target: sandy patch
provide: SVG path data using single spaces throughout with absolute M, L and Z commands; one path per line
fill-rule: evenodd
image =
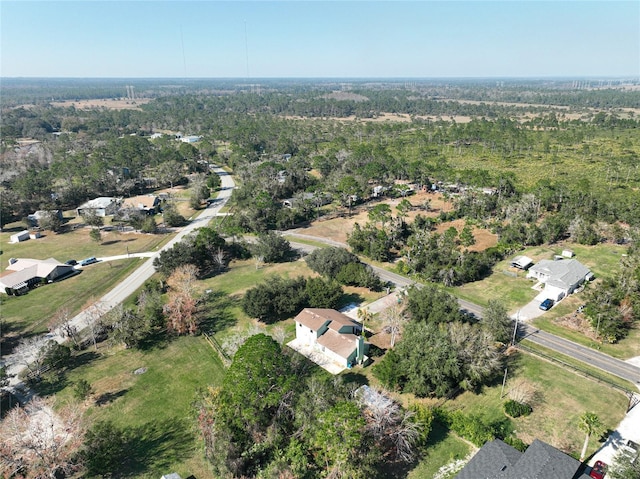
M 54 106 L 59 107 L 68 107 L 73 106 L 79 110 L 101 109 L 126 110 L 141 110 L 140 105 L 145 104 L 151 101 L 151 99 L 138 99 L 134 100 L 122 99 L 90 99 L 88 100 L 68 101 L 54 102 L 50 103 Z

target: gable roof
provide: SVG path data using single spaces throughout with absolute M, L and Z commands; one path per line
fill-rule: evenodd
M 129 198 L 124 200 L 122 206 L 125 208 L 145 209 L 149 209 L 153 208 L 158 204 L 159 200 L 158 196 L 152 195 L 141 195 Z
M 323 326 L 328 323 L 329 323 L 328 327 L 337 332 L 341 326 L 355 324 L 351 318 L 335 310 L 326 308 L 305 308 L 295 317 L 295 321 L 315 331 L 319 330 Z
M 358 336 L 348 333 L 340 333 L 331 329 L 329 329 L 317 339 L 317 343 L 336 354 L 342 358 L 347 359 L 352 355 L 357 346 Z
M 68 266 L 61 263 L 54 258 L 49 258 L 45 260 L 41 260 L 28 258 L 20 258 L 8 265 L 7 270 L 19 272 L 19 271 L 28 270 L 34 273 L 32 276 L 42 277 L 46 277 L 59 266 Z
M 86 202 L 77 208 L 80 209 L 99 209 L 106 208 L 113 204 L 118 202 L 118 198 L 112 197 L 98 197 L 93 199 Z
M 538 263 L 529 269 L 529 271 L 544 275 L 550 277 L 545 283 L 551 286 L 556 286 L 562 288 L 568 288 L 581 282 L 591 272 L 588 268 L 578 261 L 574 259 L 568 260 L 542 260 Z
M 485 444 L 458 474 L 454 479 L 581 479 L 589 477 L 580 472 L 581 463 L 552 446 L 539 440 L 535 440 L 524 453 L 519 451 L 500 440 L 495 440 Z

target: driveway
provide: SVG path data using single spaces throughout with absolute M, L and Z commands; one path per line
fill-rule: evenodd
M 540 309 L 539 307 L 541 303 L 540 299 L 535 298 L 517 311 L 511 314 L 511 318 L 515 320 L 519 315 L 518 321 L 526 321 L 534 319 L 544 314 L 546 311 Z
M 626 415 L 616 429 L 609 436 L 602 446 L 593 456 L 589 461 L 589 465 L 593 466 L 598 459 L 607 464 L 612 464 L 613 459 L 620 450 L 620 447 L 625 444 L 628 439 L 640 444 L 640 405 L 636 404 Z M 636 395 L 636 399 L 639 399 Z

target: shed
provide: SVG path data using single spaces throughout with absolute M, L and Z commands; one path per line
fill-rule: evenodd
M 522 270 L 526 270 L 532 266 L 534 261 L 530 258 L 526 256 L 515 256 L 511 261 L 511 266 Z
M 17 243 L 28 240 L 30 238 L 28 230 L 24 230 L 10 236 L 10 243 Z
M 572 250 L 566 249 L 562 251 L 562 256 L 568 258 L 572 258 L 576 255 L 575 254 Z

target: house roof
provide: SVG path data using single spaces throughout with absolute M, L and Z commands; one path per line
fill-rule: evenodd
M 344 359 L 348 359 L 357 347 L 357 342 L 358 338 L 356 335 L 348 333 L 340 333 L 331 329 L 329 329 L 316 340 L 318 344 L 333 352 Z
M 568 260 L 542 260 L 528 270 L 548 277 L 546 284 L 563 288 L 568 288 L 584 280 L 587 275 L 591 272 L 588 268 L 578 261 L 574 259 Z
M 141 195 L 125 199 L 122 206 L 126 208 L 126 207 L 140 209 L 149 209 L 154 208 L 158 200 L 158 197 L 154 195 Z
M 35 274 L 32 276 L 43 277 L 47 276 L 59 266 L 68 266 L 61 263 L 54 258 L 49 258 L 45 260 L 41 260 L 28 258 L 20 258 L 8 265 L 7 270 L 16 271 L 16 272 L 34 268 L 33 270 Z
M 535 440 L 524 453 L 519 451 L 500 440 L 494 440 L 485 444 L 458 474 L 454 479 L 583 479 L 589 477 L 580 472 L 581 463 L 552 446 L 539 440 Z
M 333 309 L 321 308 L 305 308 L 296 316 L 295 321 L 315 331 L 319 330 L 324 325 L 328 322 L 329 323 L 328 327 L 337 332 L 343 325 L 354 325 L 353 320 L 347 316 Z
M 113 203 L 118 201 L 118 199 L 114 197 L 98 197 L 93 199 L 86 202 L 77 208 L 82 209 L 99 209 L 108 207 Z
M 37 267 L 34 265 L 19 271 L 14 271 L 8 270 L 4 272 L 0 275 L 0 283 L 5 287 L 15 289 L 19 289 L 21 286 L 26 285 L 27 281 L 28 281 L 38 276 L 37 273 Z

